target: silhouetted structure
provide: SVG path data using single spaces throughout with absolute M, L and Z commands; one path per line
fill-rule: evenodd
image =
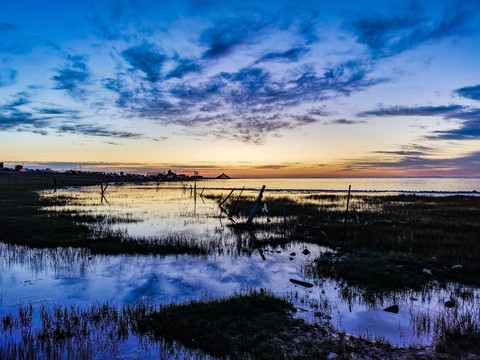
M 223 173 L 217 177 L 215 178 L 218 179 L 231 179 L 229 176 L 224 173 Z

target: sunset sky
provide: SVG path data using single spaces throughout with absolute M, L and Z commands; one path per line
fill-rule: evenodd
M 0 161 L 9 166 L 24 162 L 26 168 L 72 169 L 81 165 L 84 170 L 162 172 L 170 169 L 189 174 L 195 169 L 205 176 L 225 173 L 237 177 L 303 177 L 480 176 L 480 3 L 476 1 L 237 1 L 88 1 L 46 1 L 0 0 Z

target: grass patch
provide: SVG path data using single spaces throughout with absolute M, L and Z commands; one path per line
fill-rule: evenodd
M 339 333 L 327 325 L 312 324 L 293 317 L 294 308 L 290 302 L 263 291 L 255 291 L 245 294 L 238 294 L 228 298 L 205 301 L 192 301 L 186 304 L 165 306 L 159 311 L 148 316 L 145 322 L 141 325 L 140 330 L 158 339 L 162 338 L 172 342 L 178 342 L 192 349 L 199 349 L 212 356 L 240 359 L 327 359 L 330 354 L 335 354 L 341 359 L 370 352 L 371 359 L 384 359 L 403 358 L 408 351 L 404 349 L 400 350 L 386 344 L 374 343 L 363 339 L 353 338 L 349 341 L 343 333 Z
M 265 197 L 263 201 L 268 205 L 268 215 L 272 222 L 261 221 L 267 214 L 260 213 L 253 226 L 248 227 L 241 223 L 232 225 L 236 231 L 268 230 L 273 234 L 283 234 L 285 241 L 301 241 L 343 249 L 339 256 L 348 255 L 348 261 L 338 262 L 336 257 L 321 259 L 317 262 L 319 275 L 326 273 L 338 278 L 340 275 L 346 280 L 356 284 L 370 285 L 374 284 L 389 287 L 417 287 L 432 279 L 440 281 L 455 281 L 465 284 L 480 285 L 480 279 L 476 274 L 480 272 L 480 243 L 477 236 L 480 231 L 480 197 L 471 196 L 357 195 L 351 197 L 345 236 L 344 231 L 346 196 L 338 195 L 310 195 L 295 199 L 276 197 Z M 243 204 L 237 208 L 252 209 L 254 197 L 245 197 Z M 433 277 L 425 276 L 423 267 L 432 270 Z M 235 205 L 236 200 L 229 199 L 225 206 L 229 208 Z M 461 265 L 461 269 L 451 270 L 454 265 Z
M 111 219 L 100 216 L 80 215 L 68 212 L 58 212 L 54 210 L 42 210 L 42 208 L 49 208 L 53 209 L 67 204 L 71 199 L 65 196 L 51 197 L 43 197 L 37 192 L 43 188 L 36 186 L 21 186 L 9 185 L 0 187 L 0 222 L 2 226 L 0 233 L 0 241 L 4 243 L 22 245 L 39 248 L 71 247 L 88 249 L 95 254 L 155 254 L 162 255 L 177 254 L 208 255 L 214 247 L 216 249 L 220 246 L 214 241 L 197 241 L 195 237 L 176 236 L 153 238 L 137 238 L 131 237 L 122 232 L 109 230 L 105 224 L 110 223 Z M 95 226 L 86 226 L 91 223 Z
M 0 358 L 100 358 L 104 349 L 115 349 L 124 341 L 132 341 L 134 336 L 143 344 L 156 344 L 161 354 L 171 354 L 174 349 L 178 350 L 176 358 L 203 358 L 207 355 L 233 359 L 325 359 L 336 354 L 333 358 L 386 359 L 406 359 L 414 353 L 414 349 L 400 349 L 381 342 L 374 342 L 360 338 L 348 337 L 327 325 L 311 324 L 292 316 L 294 308 L 290 302 L 263 291 L 251 291 L 227 298 L 203 301 L 191 301 L 185 304 L 157 305 L 149 301 L 139 301 L 132 305 L 115 306 L 110 304 L 95 304 L 87 308 L 55 306 L 51 307 L 40 306 L 40 326 L 31 325 L 36 310 L 30 305 L 20 305 L 18 314 L 0 317 Z

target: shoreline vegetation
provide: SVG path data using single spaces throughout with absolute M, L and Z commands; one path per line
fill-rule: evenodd
M 399 348 L 382 341 L 373 341 L 346 335 L 327 324 L 314 324 L 293 316 L 295 309 L 291 302 L 263 290 L 250 290 L 225 298 L 194 300 L 180 304 L 156 305 L 147 300 L 120 306 L 108 304 L 95 304 L 87 308 L 56 306 L 51 309 L 40 307 L 41 326 L 33 326 L 34 311 L 31 305 L 20 305 L 18 315 L 8 315 L 0 318 L 4 332 L 12 334 L 13 330 L 21 330 L 25 335 L 22 344 L 10 344 L 0 350 L 0 357 L 13 358 L 19 354 L 29 357 L 89 358 L 91 352 L 103 348 L 114 347 L 132 335 L 137 337 L 140 343 L 156 343 L 165 349 L 183 347 L 185 352 L 192 351 L 200 358 L 202 354 L 216 358 L 251 359 L 412 359 L 420 353 L 428 360 L 433 352 L 414 347 Z M 96 336 L 93 344 L 88 340 Z
M 355 195 L 350 198 L 350 211 L 345 215 L 346 195 L 319 195 L 294 199 L 288 196 L 268 196 L 264 198 L 268 211 L 258 212 L 252 227 L 244 224 L 255 201 L 255 196 L 232 197 L 222 204 L 224 211 L 239 221 L 229 225 L 238 234 L 250 234 L 247 252 L 298 241 L 326 246 L 332 249 L 306 266 L 305 272 L 317 281 L 327 278 L 343 281 L 349 288 L 357 288 L 369 294 L 425 288 L 432 282 L 443 284 L 452 283 L 480 286 L 480 245 L 478 238 L 480 227 L 480 198 L 471 196 L 367 195 Z M 65 196 L 43 197 L 38 191 L 52 189 L 47 186 L 18 184 L 0 186 L 0 221 L 3 227 L 0 237 L 0 242 L 39 248 L 71 247 L 88 249 L 91 253 L 106 254 L 209 255 L 223 246 L 217 242 L 201 241 L 183 236 L 141 239 L 129 237 L 126 233 L 109 231 L 108 223 L 135 220 L 87 215 L 64 211 L 44 210 L 44 208 L 59 208 L 72 200 Z M 232 308 L 236 301 L 255 302 L 248 305 L 261 307 L 270 302 L 269 308 L 276 309 L 281 325 L 270 323 L 262 317 L 259 321 L 262 325 L 276 327 L 287 326 L 284 342 L 301 339 L 293 345 L 308 348 L 316 344 L 305 343 L 305 333 L 314 336 L 331 330 L 307 323 L 301 324 L 291 317 L 291 306 L 270 294 L 251 292 L 251 298 L 235 295 L 230 298 L 205 302 L 193 301 L 189 303 L 162 308 L 162 315 L 151 315 L 142 326 L 151 338 L 173 341 L 215 356 L 229 356 L 235 358 L 282 358 L 268 355 L 269 350 L 282 352 L 282 345 L 270 343 L 264 328 L 234 328 L 219 330 L 231 337 L 224 342 L 240 345 L 221 350 L 210 348 L 212 326 L 221 328 L 226 324 L 236 323 L 231 319 L 212 318 L 212 311 L 220 314 L 223 308 L 229 309 L 225 315 L 234 316 Z M 363 339 L 341 336 L 337 333 L 334 337 L 321 338 L 316 345 L 322 347 L 319 353 L 305 353 L 295 348 L 282 354 L 291 354 L 291 358 L 327 357 L 334 353 L 339 358 L 347 358 L 361 348 L 368 349 L 369 345 L 384 351 L 378 358 L 418 358 L 418 349 L 398 349 L 388 345 L 374 344 Z M 436 349 L 445 358 L 462 358 L 470 355 L 480 357 L 478 324 L 466 321 L 451 328 L 445 328 L 437 342 Z M 205 325 L 196 329 L 202 339 L 184 338 L 196 320 Z M 242 348 L 247 338 L 252 338 L 267 348 Z M 256 231 L 267 231 L 273 235 L 262 240 L 256 240 Z M 422 351 L 422 358 L 435 358 L 438 354 Z M 177 323 L 179 328 L 168 327 L 163 321 L 170 317 L 170 324 Z M 205 195 L 209 199 L 220 202 L 220 195 Z M 4 330 L 11 320 L 2 319 Z M 241 331 L 248 331 L 244 339 Z

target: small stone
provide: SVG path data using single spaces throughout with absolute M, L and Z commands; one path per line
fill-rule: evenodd
M 450 301 L 447 301 L 444 303 L 445 307 L 450 308 L 456 307 L 454 306 L 456 305 L 455 302 L 452 300 L 448 300 Z
M 462 269 L 462 265 L 455 265 L 450 268 L 452 269 Z
M 281 253 L 281 251 L 276 251 L 276 253 Z
M 327 359 L 331 360 L 338 359 L 339 357 L 339 355 L 335 353 L 329 353 L 327 357 Z
M 423 271 L 423 273 L 425 273 L 429 275 L 432 275 L 432 273 L 430 269 L 424 268 Z
M 388 307 L 384 309 L 383 310 L 383 311 L 398 314 L 399 310 L 399 306 L 398 305 L 394 305 L 389 307 Z
M 327 321 L 330 321 L 332 318 L 332 316 L 328 314 L 324 314 L 326 315 L 323 315 L 323 319 Z
M 289 258 L 291 262 L 293 260 L 295 259 L 292 257 Z
M 310 251 L 307 249 L 306 249 L 302 251 L 302 254 L 306 255 L 310 254 Z
M 293 252 L 288 255 L 292 256 L 295 256 L 296 254 L 297 253 Z

